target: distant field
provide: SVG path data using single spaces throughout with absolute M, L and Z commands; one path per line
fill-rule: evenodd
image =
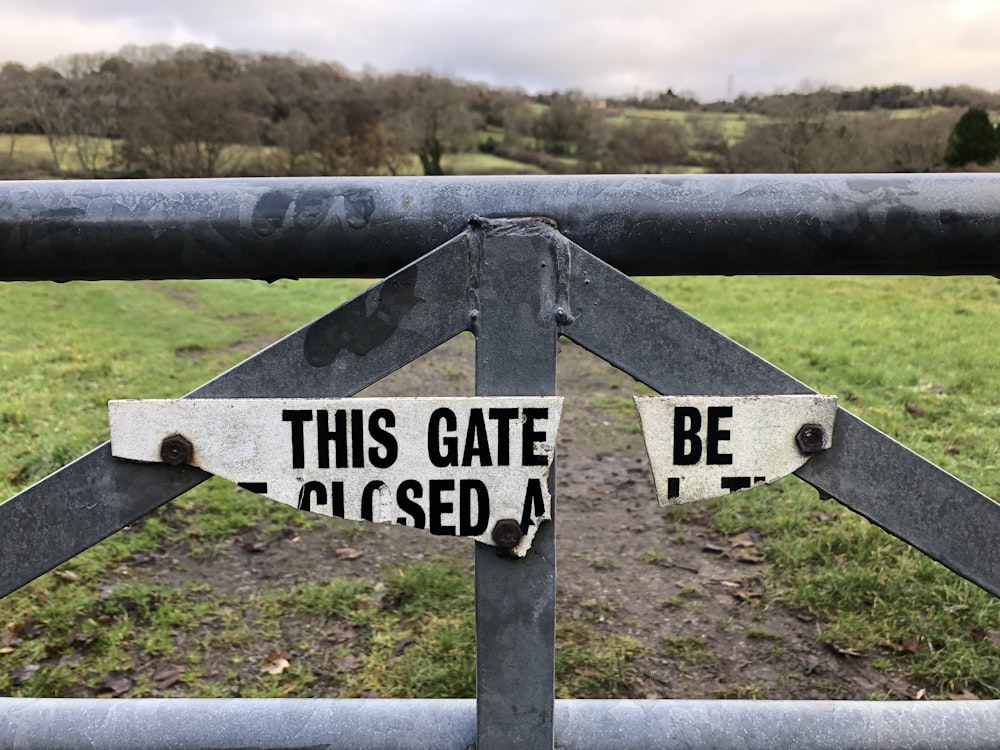
M 520 174 L 545 174 L 544 170 L 537 166 L 507 159 L 491 154 L 475 152 L 445 155 L 442 159 L 442 167 L 447 174 L 461 175 Z
M 607 122 L 615 128 L 633 120 L 651 120 L 672 123 L 685 130 L 691 144 L 707 136 L 717 138 L 721 134 L 731 146 L 743 139 L 749 127 L 774 122 L 773 118 L 751 113 L 721 113 L 628 108 L 607 112 Z M 0 135 L 0 169 L 15 177 L 46 177 L 58 175 L 47 139 L 40 135 L 20 135 L 15 138 L 12 164 L 5 165 L 11 141 L 9 135 Z M 537 165 L 508 159 L 475 150 L 445 155 L 441 162 L 446 173 L 457 175 L 502 174 L 544 174 L 545 170 Z M 217 175 L 238 174 L 283 174 L 285 167 L 283 156 L 275 146 L 248 146 L 234 145 L 226 148 L 217 170 Z M 888 117 L 895 119 L 915 119 L 947 111 L 946 107 L 837 113 L 848 118 Z M 65 176 L 89 176 L 76 156 L 73 139 L 66 137 L 58 139 L 59 166 Z M 90 143 L 98 149 L 97 168 L 103 172 L 123 167 L 114 163 L 115 143 L 109 138 Z M 396 163 L 396 173 L 402 175 L 418 175 L 423 173 L 419 160 L 413 155 Z M 492 141 L 504 143 L 504 135 L 501 130 L 493 128 L 475 132 L 473 141 L 478 145 Z M 579 169 L 577 161 L 570 157 L 546 157 L 551 163 L 560 162 L 564 171 L 573 172 Z M 707 169 L 695 166 L 672 166 L 664 169 L 671 173 L 700 173 Z M 533 138 L 524 138 L 518 147 L 528 149 L 537 147 Z M 531 104 L 536 115 L 546 111 L 546 105 Z M 693 151 L 693 156 L 711 162 L 711 155 Z M 994 121 L 1000 121 L 1000 111 L 990 114 Z M 387 166 L 379 174 L 389 175 Z

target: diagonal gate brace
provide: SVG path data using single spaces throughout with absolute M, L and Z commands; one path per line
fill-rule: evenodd
M 847 411 L 838 408 L 831 448 L 813 457 L 794 473 L 817 489 L 996 596 L 1000 593 L 1000 505 Z M 662 394 L 737 396 L 776 394 L 807 394 L 816 392 L 752 352 L 669 303 L 566 239 L 573 266 L 570 291 L 574 321 L 561 329 L 563 335 Z
M 319 398 L 351 395 L 468 328 L 466 299 L 468 242 L 462 234 L 334 310 L 303 327 L 188 394 L 200 398 L 240 397 L 247 398 L 280 397 L 289 394 Z M 124 462 L 113 458 L 108 442 L 0 504 L 0 528 L 3 532 L 0 598 L 208 479 L 209 473 L 191 466 Z
M 483 230 L 498 236 L 506 230 L 484 221 L 339 307 L 188 394 L 197 397 L 349 396 L 462 331 L 479 329 L 477 289 L 483 266 L 481 247 Z M 661 393 L 673 395 L 750 395 L 815 393 L 806 385 L 639 285 L 541 221 L 535 224 L 535 246 L 557 269 L 551 289 L 544 290 L 554 330 Z M 994 595 L 1000 594 L 1000 505 L 843 409 L 838 410 L 832 447 L 796 470 L 799 477 Z M 115 462 L 106 443 L 0 505 L 0 527 L 5 530 L 0 596 L 9 593 L 209 477 L 195 467 Z M 493 264 L 525 262 L 511 257 L 490 259 Z M 538 249 L 538 234 L 548 234 L 544 250 Z

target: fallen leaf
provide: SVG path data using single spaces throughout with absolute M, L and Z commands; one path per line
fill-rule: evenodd
M 750 564 L 759 564 L 765 562 L 764 558 L 747 552 L 744 550 L 740 549 L 733 555 L 733 559 L 739 562 Z
M 14 650 L 15 649 L 9 646 L 5 646 L 1 648 L 0 649 L 0 655 L 5 655 L 13 652 Z
M 184 671 L 184 667 L 177 665 L 169 664 L 161 667 L 152 674 L 152 679 L 158 689 L 165 689 L 170 687 L 180 681 Z
M 76 667 L 82 660 L 84 654 L 77 652 L 73 653 L 67 654 L 60 657 L 57 663 L 61 666 Z
M 818 521 L 824 523 L 828 523 L 837 519 L 838 515 L 836 514 L 829 514 L 821 511 L 817 511 L 809 514 L 808 519 Z
M 340 671 L 344 672 L 358 670 L 362 665 L 362 660 L 358 657 L 352 654 L 348 654 L 344 656 L 334 659 L 333 662 L 334 666 Z
M 967 689 L 963 689 L 962 693 L 956 694 L 950 694 L 949 697 L 952 700 L 979 700 L 979 697 Z
M 335 553 L 338 559 L 345 560 L 354 560 L 362 557 L 364 553 L 352 548 L 346 547 L 342 548 L 336 549 Z
M 995 647 L 1000 648 L 1000 630 L 992 629 L 974 629 L 973 633 L 975 636 L 977 631 L 981 630 L 983 635 L 976 635 L 979 639 L 989 640 Z
M 282 650 L 280 651 L 271 651 L 266 658 L 261 670 L 263 672 L 274 675 L 281 674 L 290 667 L 290 662 L 286 659 L 287 651 Z
M 118 697 L 132 688 L 133 682 L 127 673 L 117 670 L 112 670 L 105 674 L 98 686 L 99 695 L 102 697 Z
M 73 630 L 67 632 L 66 639 L 66 645 L 72 645 L 76 644 L 89 645 L 95 638 L 97 633 L 83 633 Z
M 925 697 L 926 693 L 926 688 L 922 688 L 916 693 L 915 698 L 915 700 L 921 700 Z
M 729 538 L 729 543 L 731 547 L 751 547 L 756 545 L 749 532 L 745 532 Z
M 15 686 L 19 686 L 23 685 L 32 678 L 39 668 L 39 666 L 35 664 L 24 664 L 21 668 L 13 670 L 9 673 L 12 682 Z
M 342 643 L 351 640 L 356 636 L 356 632 L 352 626 L 348 625 L 336 625 L 333 629 L 325 638 L 326 641 L 333 643 Z
M 407 647 L 411 645 L 416 641 L 411 637 L 404 637 L 398 640 L 395 647 L 395 652 L 397 655 L 402 653 Z
M 915 403 L 907 403 L 905 406 L 905 410 L 907 413 L 917 417 L 922 416 L 925 414 L 924 410 L 918 405 Z
M 293 536 L 288 542 L 293 544 L 297 543 L 301 540 L 301 536 Z
M 81 576 L 74 571 L 66 570 L 56 570 L 54 575 L 64 581 L 69 582 L 77 582 L 81 580 Z
M 242 548 L 247 552 L 251 554 L 259 554 L 267 551 L 268 547 L 267 543 L 257 542 L 243 542 Z
M 864 656 L 861 651 L 851 648 L 844 648 L 832 643 L 826 643 L 825 645 L 831 650 L 839 655 L 855 657 Z
M 904 654 L 908 653 L 913 654 L 917 654 L 922 652 L 923 648 L 920 641 L 920 637 L 916 635 L 912 635 L 903 639 L 901 643 L 896 648 L 896 652 Z
M 702 547 L 702 552 L 721 553 L 725 553 L 726 550 L 722 547 L 714 544 L 706 543 Z

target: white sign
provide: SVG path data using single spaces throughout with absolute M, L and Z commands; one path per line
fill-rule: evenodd
M 308 399 L 200 399 L 110 401 L 109 410 L 113 456 L 126 460 L 191 464 L 276 500 L 307 511 L 354 520 L 405 525 L 439 535 L 468 537 L 507 548 L 520 557 L 529 549 L 539 523 L 550 518 L 551 500 L 548 483 L 563 398 L 506 397 L 502 398 Z
M 659 502 L 663 506 L 711 498 L 773 482 L 795 471 L 813 455 L 830 447 L 837 406 L 836 397 L 813 395 L 710 397 L 635 397 Z

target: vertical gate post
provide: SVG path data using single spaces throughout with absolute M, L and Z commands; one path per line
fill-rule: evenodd
M 551 509 L 552 518 L 540 528 L 525 559 L 501 557 L 493 546 L 476 545 L 477 715 L 478 750 L 525 748 L 550 750 L 553 746 L 555 618 L 555 508 Z M 555 315 L 556 265 L 552 253 L 554 230 L 546 224 L 532 220 L 486 221 L 469 233 L 470 247 L 469 309 L 476 340 L 476 393 L 480 396 L 542 396 L 555 394 L 555 363 L 558 331 Z M 554 464 L 549 476 L 549 493 L 555 503 Z

